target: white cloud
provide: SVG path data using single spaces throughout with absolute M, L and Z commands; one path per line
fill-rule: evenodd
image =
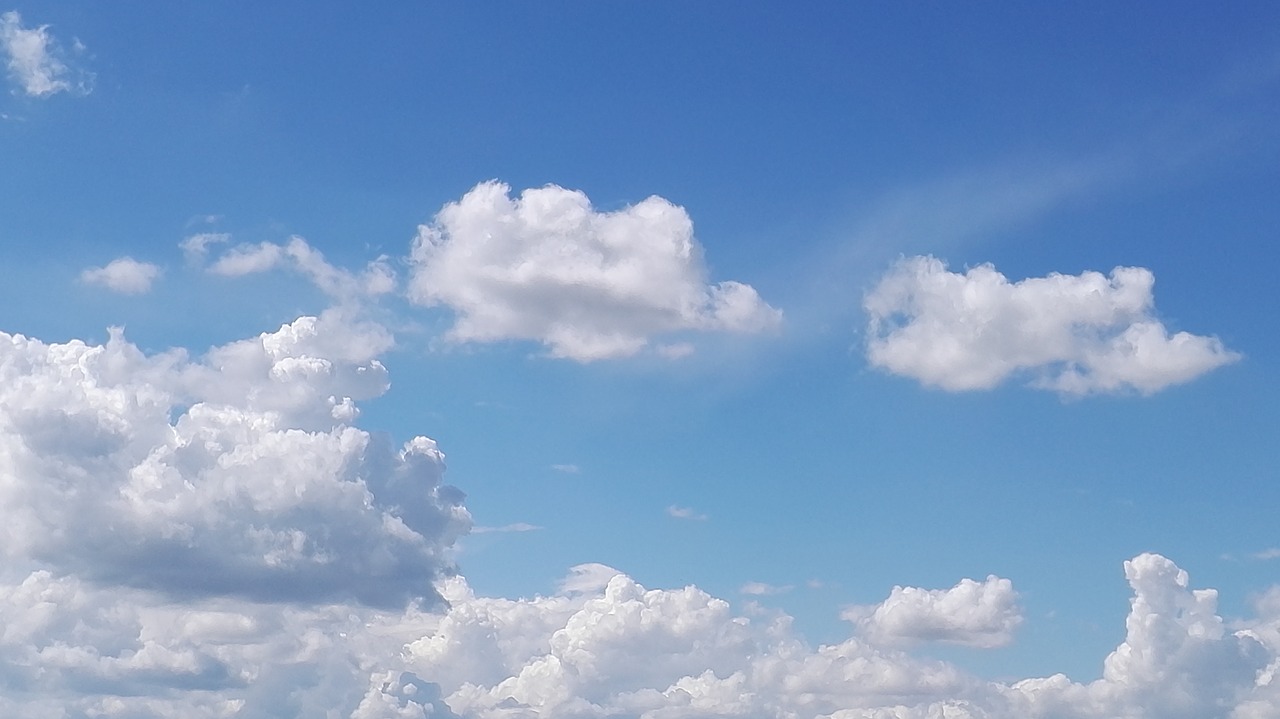
M 746 582 L 739 590 L 741 594 L 752 596 L 764 596 L 781 594 L 790 592 L 794 587 L 790 585 L 777 586 L 761 582 L 753 582 Z
M 1280 588 L 1255 600 L 1255 617 L 1228 624 L 1218 616 L 1216 591 L 1191 589 L 1188 575 L 1164 557 L 1143 554 L 1124 565 L 1133 594 L 1124 642 L 1105 660 L 1101 679 L 1081 684 L 1060 675 L 1001 684 L 971 676 L 950 664 L 905 652 L 899 645 L 919 639 L 991 646 L 1005 642 L 1019 620 L 1010 583 L 994 577 L 933 591 L 897 587 L 884 603 L 857 614 L 858 634 L 814 648 L 793 632 L 790 617 L 749 606 L 745 612 L 695 587 L 651 590 L 605 564 L 579 564 L 550 596 L 516 599 L 477 596 L 448 561 L 450 543 L 471 524 L 458 491 L 441 484 L 442 456 L 431 440 L 419 437 L 399 446 L 356 427 L 356 403 L 386 390 L 387 373 L 375 357 L 392 343 L 385 330 L 331 313 L 220 347 L 194 360 L 181 350 L 147 356 L 115 332 L 105 345 L 51 344 L 0 334 L 0 692 L 0 715 L 20 719 L 124 716 L 151 719 L 293 717 L 509 719 L 513 717 L 700 719 L 704 717 L 862 719 L 1138 719 L 1265 719 L 1280 713 Z
M 396 277 L 388 259 L 383 257 L 368 263 L 363 271 L 356 273 L 330 264 L 321 253 L 300 237 L 294 236 L 284 245 L 266 242 L 255 245 L 240 245 L 229 250 L 207 267 L 210 273 L 230 277 L 236 277 L 279 269 L 289 269 L 300 273 L 330 297 L 345 300 L 383 295 L 395 290 Z M 202 261 L 211 245 L 223 243 L 227 237 L 218 233 L 189 237 L 181 245 L 188 258 L 197 261 Z
M 470 532 L 474 534 L 495 533 L 520 533 L 540 530 L 544 527 L 523 522 L 519 522 L 500 526 L 473 526 Z
M 155 264 L 140 262 L 129 257 L 121 257 L 102 267 L 94 267 L 83 270 L 80 276 L 81 282 L 105 287 L 115 292 L 132 295 L 143 294 L 150 290 L 153 282 L 161 273 L 161 269 Z
M 390 345 L 380 326 L 347 324 L 333 314 L 298 320 L 274 332 L 216 348 L 197 361 L 179 350 L 147 357 L 115 330 L 106 345 L 46 344 L 20 336 L 0 334 L 0 477 L 0 547 L 11 561 L 30 559 L 99 581 L 157 590 L 175 596 L 243 595 L 256 599 L 325 600 L 337 598 L 380 604 L 434 598 L 429 581 L 448 564 L 443 552 L 470 523 L 459 492 L 441 484 L 443 457 L 431 440 L 419 437 L 400 447 L 351 425 L 358 414 L 355 402 L 382 394 L 387 385 L 385 368 L 372 356 Z
M 575 464 L 554 464 L 550 467 L 556 471 L 568 474 L 578 474 L 582 471 L 579 466 Z
M 896 586 L 886 600 L 878 605 L 851 607 L 842 613 L 842 618 L 855 623 L 861 636 L 877 644 L 904 645 L 926 641 L 934 641 L 986 648 L 1004 646 L 1012 641 L 1014 630 L 1024 621 L 1012 583 L 1007 579 L 990 576 L 983 583 L 966 578 L 950 589 L 936 590 Z
M 670 505 L 665 510 L 667 515 L 674 518 L 679 519 L 699 521 L 704 521 L 708 519 L 707 515 L 696 511 L 692 508 L 675 505 Z
M 203 264 L 211 246 L 228 243 L 232 237 L 226 233 L 198 233 L 185 238 L 179 245 L 188 264 L 197 265 Z
M 438 682 L 445 701 L 461 716 L 491 719 L 508 716 L 651 717 L 825 717 L 829 719 L 937 719 L 944 716 L 977 719 L 1111 719 L 1118 717 L 1185 719 L 1257 719 L 1276 715 L 1280 697 L 1263 669 L 1280 665 L 1280 591 L 1258 601 L 1260 617 L 1238 632 L 1228 632 L 1216 612 L 1214 591 L 1189 589 L 1186 573 L 1159 555 L 1142 555 L 1124 565 L 1134 596 L 1125 640 L 1106 661 L 1102 679 L 1082 685 L 1061 675 L 1006 684 L 982 681 L 942 662 L 922 659 L 855 638 L 811 649 L 790 632 L 789 618 L 736 615 L 728 604 L 697 589 L 649 590 L 608 567 L 576 568 L 593 579 L 553 596 L 511 600 L 476 597 L 458 577 L 442 588 L 451 608 L 432 635 L 409 644 L 407 662 L 414 674 Z M 928 600 L 906 599 L 918 624 L 948 617 L 943 635 L 990 646 L 993 637 L 1003 640 L 1011 614 L 1001 610 L 1011 593 L 1004 580 L 992 578 L 929 595 Z
M 48 25 L 28 29 L 22 26 L 22 18 L 18 12 L 10 11 L 0 15 L 0 49 L 6 57 L 6 64 L 9 76 L 26 95 L 34 97 L 45 97 L 68 91 L 87 92 L 90 76 L 75 70 L 67 64 L 56 41 L 48 31 Z M 82 50 L 83 46 L 76 40 L 75 49 Z
M 1280 558 L 1280 548 L 1270 548 L 1268 549 L 1254 553 L 1251 557 L 1261 560 L 1268 560 Z
M 868 358 L 872 365 L 951 391 L 990 389 L 1014 375 L 1032 374 L 1036 386 L 1074 395 L 1135 390 L 1146 395 L 1190 380 L 1239 358 L 1216 339 L 1179 332 L 1171 336 L 1154 314 L 1153 275 L 1147 269 L 1118 267 L 1108 277 L 1093 271 L 1076 276 L 1055 274 L 1011 283 L 990 265 L 977 266 L 962 274 L 948 271 L 944 263 L 932 257 L 913 257 L 897 263 L 863 299 L 869 318 Z
M 751 286 L 731 281 L 710 285 L 690 219 L 684 209 L 656 196 L 616 212 L 595 211 L 585 194 L 551 185 L 524 191 L 514 200 L 507 185 L 490 181 L 476 186 L 457 202 L 444 206 L 431 225 L 421 226 L 410 257 L 413 267 L 408 293 L 412 301 L 426 306 L 448 305 L 458 316 L 447 337 L 456 342 L 537 341 L 548 347 L 550 355 L 585 362 L 633 355 L 647 346 L 653 337 L 671 333 L 714 330 L 744 333 L 766 331 L 779 325 L 782 313 L 764 303 Z M 687 354 L 687 346 L 675 344 L 661 355 Z
M 1167 558 L 1147 553 L 1125 563 L 1125 575 L 1134 591 L 1125 641 L 1106 659 L 1102 678 L 1088 684 L 1074 684 L 1062 675 L 1019 682 L 1006 690 L 1015 711 L 1024 711 L 1033 716 L 1101 717 L 1114 716 L 1160 717 L 1164 719 L 1242 718 L 1280 715 L 1280 695 L 1264 681 L 1263 669 L 1280 661 L 1275 646 L 1264 646 L 1255 631 L 1228 632 L 1216 611 L 1217 591 L 1188 589 L 1188 575 Z M 1274 615 L 1258 623 L 1262 628 L 1275 628 L 1280 617 Z

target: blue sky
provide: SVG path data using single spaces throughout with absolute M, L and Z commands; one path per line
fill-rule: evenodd
M 6 91 L 0 97 L 0 331 L 40 340 L 11 351 L 0 408 L 8 526 L 0 619 L 37 628 L 0 646 L 0 709 L 40 717 L 56 702 L 69 716 L 302 716 L 322 705 L 344 717 L 411 716 L 429 706 L 461 716 L 943 716 L 1272 716 L 1280 697 L 1259 675 L 1280 653 L 1280 542 L 1275 523 L 1280 354 L 1275 327 L 1280 130 L 1280 12 L 1272 4 L 1032 7 L 744 3 L 441 4 L 357 10 L 333 3 L 124 6 L 71 1 L 1 8 Z M 824 646 L 891 667 L 920 684 L 908 693 L 816 671 Z M 156 619 L 216 612 L 262 629 L 252 651 Z M 809 704 L 746 656 L 801 662 L 827 704 Z M 616 618 L 620 666 L 663 666 L 653 677 L 618 668 L 581 628 L 594 610 Z M 311 631 L 349 658 L 353 673 L 292 655 L 283 634 Z M 696 649 L 627 621 L 626 601 L 645 602 L 661 627 L 708 626 Z M 41 624 L 19 590 L 38 580 L 79 592 Z M 120 602 L 148 608 L 91 636 L 64 628 Z M 55 645 L 79 647 L 98 664 L 37 675 Z M 426 448 L 390 451 L 420 434 L 437 442 L 449 469 L 419 470 Z M 147 644 L 193 660 L 140 679 Z M 93 494 L 132 526 L 61 511 Z M 96 363 L 57 347 L 108 343 L 110 326 L 125 330 Z M 1145 613 L 1172 621 L 1160 642 L 1133 630 Z M 352 630 L 325 613 L 340 606 L 386 632 Z M 467 641 L 483 628 L 501 639 L 501 662 Z M 1067 688 L 1017 682 L 1059 673 L 1076 682 Z M 575 681 L 534 672 L 553 658 Z M 266 697 L 277 683 L 301 687 L 280 701 Z M 762 626 L 789 616 L 785 641 Z M 1172 687 L 1185 703 L 1152 708 Z M 713 626 L 722 599 L 736 619 Z M 1154 655 L 1149 668 L 1113 658 Z

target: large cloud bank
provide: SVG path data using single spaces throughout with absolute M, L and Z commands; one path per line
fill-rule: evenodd
M 1102 679 L 1082 685 L 1062 676 L 994 684 L 927 656 L 931 641 L 991 646 L 1007 643 L 1024 620 L 1009 579 L 963 580 L 950 589 L 895 588 L 881 605 L 851 609 L 851 637 L 816 649 L 794 634 L 787 616 L 734 605 L 696 588 L 650 589 L 604 565 L 577 566 L 552 595 L 510 600 L 478 596 L 450 569 L 449 546 L 471 525 L 459 492 L 442 483 L 442 454 L 422 436 L 400 445 L 357 428 L 358 403 L 387 389 L 387 373 L 375 356 L 392 341 L 382 328 L 331 312 L 191 357 L 179 350 L 147 355 L 116 333 L 102 346 L 0 335 L 0 601 L 0 715 L 19 719 L 267 717 L 506 719 L 517 717 L 673 719 L 703 717 L 873 719 L 1038 718 L 1262 719 L 1280 714 L 1280 696 L 1272 680 L 1280 665 L 1280 602 L 1272 592 L 1258 601 L 1258 618 L 1228 626 L 1218 615 L 1214 591 L 1191 589 L 1187 574 L 1159 555 L 1142 555 L 1124 565 L 1134 595 L 1125 640 L 1105 661 Z
M 411 255 L 413 269 L 408 296 L 420 305 L 445 305 L 457 314 L 448 338 L 460 342 L 490 342 L 518 339 L 541 342 L 552 355 L 584 362 L 633 355 L 661 335 L 686 331 L 760 332 L 778 326 L 782 313 L 763 302 L 752 286 L 732 281 L 709 284 L 699 245 L 694 241 L 692 223 L 684 209 L 656 196 L 615 212 L 596 211 L 585 194 L 552 185 L 524 191 L 514 199 L 505 183 L 487 182 L 476 186 L 457 202 L 446 205 L 431 224 L 421 227 Z M 687 345 L 660 346 L 668 354 L 681 354 Z
M 1145 268 L 1117 267 L 1108 277 L 1093 271 L 1074 276 L 1057 274 L 1011 282 L 989 265 L 980 265 L 962 273 L 950 272 L 942 261 L 931 257 L 913 257 L 897 263 L 865 297 L 864 307 L 869 317 L 867 356 L 872 365 L 951 391 L 990 389 L 1013 376 L 1029 372 L 1037 386 L 1072 395 L 1132 391 L 1149 394 L 1190 380 L 1238 358 L 1217 339 L 1180 332 L 1171 335 L 1154 314 L 1153 274 Z

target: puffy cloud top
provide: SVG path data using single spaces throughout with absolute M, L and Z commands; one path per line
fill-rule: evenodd
M 416 304 L 448 306 L 458 315 L 448 337 L 458 342 L 490 342 L 514 339 L 536 340 L 549 348 L 551 355 L 584 362 L 633 355 L 663 333 L 710 330 L 756 332 L 777 327 L 782 313 L 763 302 L 752 286 L 731 281 L 710 285 L 689 215 L 681 208 L 655 196 L 617 212 L 596 212 L 585 194 L 552 185 L 524 191 L 514 199 L 509 186 L 495 181 L 477 185 L 457 202 L 446 205 L 430 225 L 421 226 L 410 257 L 414 266 L 408 294 Z M 667 357 L 687 353 L 687 346 L 677 344 Z
M 885 601 L 873 607 L 852 607 L 842 614 L 845 619 L 855 622 L 862 636 L 873 642 L 892 645 L 928 641 L 938 641 L 986 648 L 1002 646 L 1012 641 L 1014 631 L 1023 621 L 1011 580 L 990 576 L 983 583 L 966 578 L 950 589 L 936 590 L 896 586 Z
M 864 307 L 869 317 L 868 359 L 873 365 L 950 391 L 988 389 L 1019 373 L 1032 372 L 1037 386 L 1075 395 L 1135 390 L 1146 395 L 1189 380 L 1239 358 L 1217 339 L 1180 332 L 1171 336 L 1154 314 L 1153 275 L 1148 269 L 1117 267 L 1107 276 L 1092 271 L 1076 276 L 1055 274 L 1012 283 L 988 264 L 975 267 L 962 274 L 948 271 L 943 261 L 930 257 L 915 257 L 898 262 L 865 297 Z
M 381 328 L 344 322 L 339 316 L 305 317 L 273 333 L 219 347 L 194 362 L 179 350 L 147 357 L 115 330 L 106 345 L 50 344 L 0 332 L 0 478 L 0 545 L 12 561 L 34 561 L 98 580 L 157 590 L 176 596 L 242 595 L 262 600 L 317 601 L 345 598 L 375 604 L 398 604 L 413 598 L 435 599 L 431 581 L 448 563 L 442 551 L 471 524 L 458 491 L 442 484 L 443 456 L 431 440 L 419 437 L 400 447 L 351 425 L 357 414 L 356 401 L 380 394 L 387 386 L 385 369 L 371 356 L 390 343 Z

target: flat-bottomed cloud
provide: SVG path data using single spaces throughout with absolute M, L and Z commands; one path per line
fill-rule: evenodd
M 980 265 L 962 273 L 950 272 L 942 261 L 932 257 L 912 257 L 897 263 L 865 297 L 863 306 L 869 317 L 867 355 L 871 365 L 950 391 L 990 389 L 1014 376 L 1030 375 L 1035 386 L 1070 395 L 1135 391 L 1146 395 L 1189 380 L 1240 358 L 1215 338 L 1180 332 L 1171 335 L 1154 314 L 1153 273 L 1138 267 L 1116 267 L 1108 277 L 1096 272 L 1031 278 L 1011 283 L 991 265 Z

